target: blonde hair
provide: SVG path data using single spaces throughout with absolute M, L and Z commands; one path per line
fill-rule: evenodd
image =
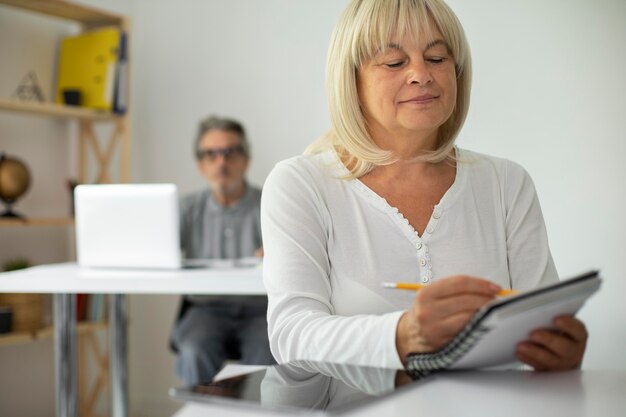
M 308 147 L 305 152 L 312 153 L 333 149 L 343 158 L 350 172 L 349 178 L 358 178 L 377 166 L 390 164 L 398 160 L 396 155 L 377 146 L 369 134 L 359 102 L 357 87 L 357 72 L 366 61 L 379 51 L 384 51 L 392 38 L 400 39 L 407 34 L 417 40 L 421 33 L 427 35 L 433 32 L 429 22 L 433 21 L 447 43 L 455 63 L 457 78 L 457 95 L 454 109 L 448 120 L 439 128 L 437 149 L 416 159 L 436 163 L 448 158 L 454 146 L 454 141 L 466 118 L 470 100 L 471 78 L 471 60 L 469 48 L 462 26 L 451 9 L 442 0 L 353 0 L 345 10 L 336 27 L 332 36 L 327 57 L 326 84 L 331 122 L 331 130 Z

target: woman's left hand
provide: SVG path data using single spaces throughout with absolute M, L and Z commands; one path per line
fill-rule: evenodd
M 554 320 L 555 329 L 537 329 L 532 332 L 529 339 L 519 344 L 516 351 L 518 359 L 538 371 L 551 371 L 575 369 L 581 365 L 586 346 L 588 334 L 583 322 L 571 316 L 561 316 Z

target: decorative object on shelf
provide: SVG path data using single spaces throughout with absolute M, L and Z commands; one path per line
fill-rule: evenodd
M 5 204 L 6 208 L 4 212 L 0 214 L 0 217 L 19 218 L 25 217 L 13 211 L 12 207 L 19 198 L 26 193 L 30 185 L 30 174 L 26 165 L 18 159 L 7 156 L 5 152 L 0 152 L 0 200 Z
M 9 333 L 12 329 L 12 310 L 8 307 L 0 306 L 0 334 Z
M 6 272 L 12 271 L 29 268 L 32 265 L 28 259 L 19 257 L 6 260 L 3 264 L 3 270 Z
M 43 309 L 43 296 L 40 294 L 0 294 L 0 305 L 10 308 L 12 311 L 11 330 L 14 332 L 25 332 L 37 330 L 42 327 Z M 3 267 L 4 271 L 11 271 L 30 267 L 31 263 L 26 258 L 14 258 L 4 262 Z
M 16 89 L 13 95 L 17 99 L 25 101 L 32 101 L 45 102 L 45 98 L 43 94 L 36 75 L 35 71 L 30 71 L 22 80 L 19 85 Z
M 0 305 L 6 306 L 12 310 L 11 330 L 14 332 L 25 332 L 39 330 L 43 325 L 43 298 L 42 294 L 0 294 Z
M 79 183 L 80 182 L 74 179 L 67 179 L 67 184 L 70 195 L 70 216 L 74 216 L 75 212 L 74 205 L 75 204 L 74 197 L 74 190 Z
M 66 105 L 70 105 L 79 106 L 82 104 L 82 94 L 80 89 L 67 88 L 62 90 L 63 97 L 63 101 Z

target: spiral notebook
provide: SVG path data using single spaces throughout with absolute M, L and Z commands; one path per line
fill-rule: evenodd
M 554 317 L 562 315 L 574 315 L 584 304 L 589 297 L 599 289 L 601 282 L 598 271 L 590 271 L 552 285 L 546 286 L 517 295 L 495 300 L 479 310 L 461 332 L 448 344 L 436 352 L 410 355 L 407 359 L 407 370 L 414 376 L 422 376 L 431 372 L 443 369 L 472 369 L 498 366 L 516 362 L 515 351 L 517 343 L 527 339 L 531 331 L 540 328 L 551 328 Z

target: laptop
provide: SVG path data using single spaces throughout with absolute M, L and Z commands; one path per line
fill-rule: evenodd
M 184 259 L 180 248 L 178 192 L 175 184 L 101 184 L 97 185 L 80 185 L 75 188 L 74 195 L 77 264 L 82 267 L 160 269 L 201 268 L 235 268 L 258 267 L 261 263 L 261 258 L 251 257 L 236 259 Z
M 178 194 L 175 184 L 109 184 L 105 185 L 78 185 L 74 192 L 77 263 L 84 267 L 138 268 L 177 269 L 183 266 L 180 248 Z

